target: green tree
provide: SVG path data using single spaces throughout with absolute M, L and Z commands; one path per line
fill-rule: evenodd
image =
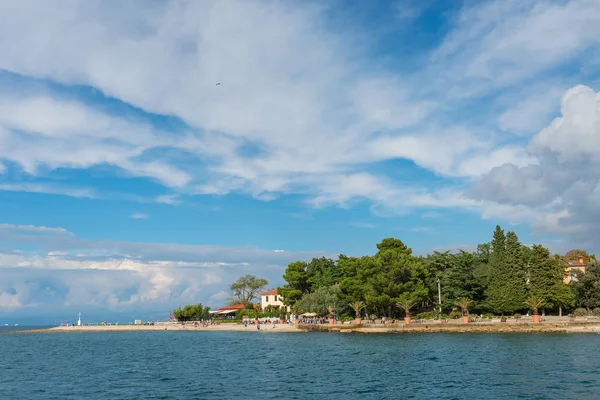
M 278 294 L 283 297 L 284 300 L 287 305 L 292 306 L 301 299 L 303 295 L 310 292 L 309 276 L 307 271 L 308 265 L 305 261 L 297 261 L 289 264 L 283 276 L 284 279 L 287 283 L 282 287 L 278 288 Z
M 489 264 L 490 274 L 487 303 L 493 312 L 502 313 L 507 312 L 510 301 L 507 297 L 505 289 L 506 263 L 506 238 L 503 230 L 497 224 L 490 246 Z
M 589 311 L 600 306 L 600 261 L 593 259 L 587 265 L 585 273 L 577 273 L 575 281 L 570 284 L 574 293 L 577 307 L 581 307 L 585 308 Z
M 309 291 L 313 292 L 319 288 L 324 287 L 330 287 L 340 282 L 341 277 L 341 273 L 338 263 L 328 258 L 323 257 L 319 258 L 313 258 L 306 268 L 307 278 L 307 282 L 309 286 Z
M 474 307 L 483 302 L 484 297 L 484 288 L 482 282 L 475 275 L 475 270 L 480 262 L 475 254 L 466 252 L 461 250 L 458 254 L 454 254 L 452 259 L 451 266 L 446 273 L 442 281 L 443 292 L 450 302 L 455 302 L 459 298 L 470 298 Z
M 311 293 L 305 294 L 300 301 L 297 302 L 298 311 L 302 313 L 309 312 L 317 313 L 319 316 L 323 316 L 327 315 L 329 311 L 329 307 L 334 307 L 337 305 L 338 301 L 334 293 L 333 288 L 321 287 Z
M 469 314 L 469 307 L 471 306 L 472 302 L 469 298 L 463 297 L 456 299 L 456 305 L 461 308 L 462 312 L 462 316 L 468 316 Z
M 506 272 L 505 279 L 505 287 L 507 298 L 507 308 L 505 312 L 512 313 L 523 309 L 523 305 L 526 297 L 526 263 L 522 245 L 514 232 L 508 232 L 506 236 L 505 267 Z
M 550 253 L 548 249 L 541 245 L 534 245 L 529 270 L 529 293 L 530 295 L 543 300 L 545 305 L 551 308 L 558 307 L 562 314 L 562 307 L 567 306 L 571 306 L 575 303 L 571 292 L 566 284 L 564 284 L 565 266 L 561 256 L 550 257 Z
M 575 297 L 573 292 L 569 286 L 564 280 L 567 274 L 566 267 L 564 260 L 560 255 L 555 255 L 551 258 L 553 262 L 552 276 L 554 284 L 552 285 L 548 299 L 549 303 L 559 308 L 559 315 L 562 316 L 563 307 L 570 308 L 575 305 Z
M 251 305 L 253 300 L 258 297 L 259 292 L 269 283 L 265 278 L 258 278 L 253 275 L 246 275 L 239 278 L 230 285 L 230 290 L 233 292 L 232 303 L 237 304 L 243 304 L 247 309 Z
M 342 277 L 340 284 L 338 296 L 343 303 L 351 303 L 360 301 L 364 301 L 365 297 L 367 275 L 368 271 L 372 270 L 372 266 L 374 262 L 373 257 L 369 256 L 357 257 L 348 257 L 344 255 L 339 255 L 338 265 L 340 266 Z
M 349 306 L 355 313 L 356 318 L 360 318 L 361 317 L 361 313 L 364 309 L 366 306 L 363 301 L 358 301 L 356 302 L 350 303 Z
M 513 232 L 508 232 L 505 236 L 503 230 L 497 225 L 491 245 L 492 251 L 490 255 L 490 279 L 488 289 L 488 297 L 487 301 L 490 308 L 495 312 L 505 314 L 511 314 L 523 308 L 526 292 L 526 268 L 522 245 L 519 241 L 517 235 Z
M 435 296 L 438 292 L 438 280 L 443 283 L 444 289 L 442 292 L 442 304 L 444 305 L 447 303 L 448 295 L 446 288 L 447 282 L 444 282 L 448 272 L 455 264 L 455 256 L 448 251 L 442 252 L 435 251 L 433 254 L 430 254 L 423 260 L 428 270 L 428 291 L 434 295 L 433 303 L 438 305 L 439 301 L 439 297 Z
M 546 304 L 544 299 L 540 297 L 534 295 L 530 295 L 524 302 L 524 303 L 527 307 L 531 308 L 533 316 L 534 315 L 538 315 L 538 310 Z
M 404 298 L 400 298 L 396 303 L 396 306 L 404 311 L 406 317 L 410 317 L 412 308 L 416 305 L 414 301 L 408 297 L 402 297 Z
M 405 245 L 400 239 L 387 238 L 377 245 L 378 251 L 374 257 L 373 270 L 368 271 L 367 288 L 365 299 L 368 307 L 376 313 L 385 314 L 386 309 L 392 306 L 402 297 L 406 297 L 419 304 L 429 300 L 429 289 L 427 284 L 428 276 L 427 268 L 422 260 L 412 255 L 412 250 Z
M 195 321 L 203 319 L 209 319 L 210 317 L 209 310 L 210 312 L 210 307 L 205 307 L 201 304 L 197 304 L 193 305 L 186 305 L 182 308 L 175 309 L 173 312 L 174 317 L 179 321 L 183 322 L 188 321 Z
M 491 243 L 487 242 L 489 243 L 483 243 L 478 245 L 476 250 L 475 255 L 480 263 L 486 264 L 490 263 L 489 262 L 491 251 Z

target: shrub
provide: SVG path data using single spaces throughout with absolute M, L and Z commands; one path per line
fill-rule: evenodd
M 593 316 L 600 317 L 600 307 L 598 307 L 593 309 L 592 314 Z
M 578 308 L 574 310 L 574 315 L 580 317 L 588 315 L 588 311 L 584 308 Z
M 462 317 L 462 313 L 458 311 L 453 311 L 449 314 L 449 318 L 454 319 L 458 319 L 456 318 Z
M 340 319 L 343 322 L 350 321 L 354 321 L 355 319 L 355 317 L 353 316 L 347 315 L 349 314 L 345 314 L 341 316 Z
M 513 315 L 514 319 L 519 319 L 521 318 L 521 314 L 517 313 Z
M 416 318 L 419 319 L 424 319 L 428 320 L 436 318 L 438 314 L 437 313 L 437 312 L 432 311 L 430 312 L 423 312 L 416 315 Z

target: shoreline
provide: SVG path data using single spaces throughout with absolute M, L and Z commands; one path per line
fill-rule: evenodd
M 600 322 L 547 322 L 538 324 L 528 323 L 498 323 L 478 322 L 466 324 L 452 323 L 442 324 L 437 321 L 414 323 L 407 325 L 403 323 L 393 324 L 373 324 L 367 323 L 359 325 L 351 324 L 316 325 L 306 324 L 260 324 L 261 329 L 257 330 L 255 325 L 229 324 L 214 325 L 205 327 L 172 323 L 167 323 L 152 325 L 110 325 L 88 326 L 61 326 L 43 329 L 13 331 L 9 333 L 57 333 L 112 332 L 134 332 L 187 331 L 192 332 L 211 331 L 285 333 L 304 332 L 355 333 L 596 333 L 600 334 Z

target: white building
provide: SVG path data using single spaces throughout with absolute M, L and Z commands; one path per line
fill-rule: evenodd
M 285 307 L 283 302 L 283 298 L 277 293 L 277 289 L 272 289 L 267 291 L 260 293 L 261 297 L 261 307 L 263 311 L 270 305 L 274 306 L 276 308 Z

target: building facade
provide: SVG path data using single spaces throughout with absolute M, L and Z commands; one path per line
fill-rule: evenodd
M 264 312 L 268 306 L 272 306 L 278 309 L 285 306 L 283 302 L 284 299 L 277 293 L 277 289 L 270 289 L 270 290 L 260 293 L 261 297 L 261 307 Z
M 581 257 L 576 260 L 571 260 L 565 261 L 567 273 L 566 273 L 564 281 L 567 284 L 573 281 L 577 280 L 577 271 L 585 274 L 586 266 L 585 258 Z

